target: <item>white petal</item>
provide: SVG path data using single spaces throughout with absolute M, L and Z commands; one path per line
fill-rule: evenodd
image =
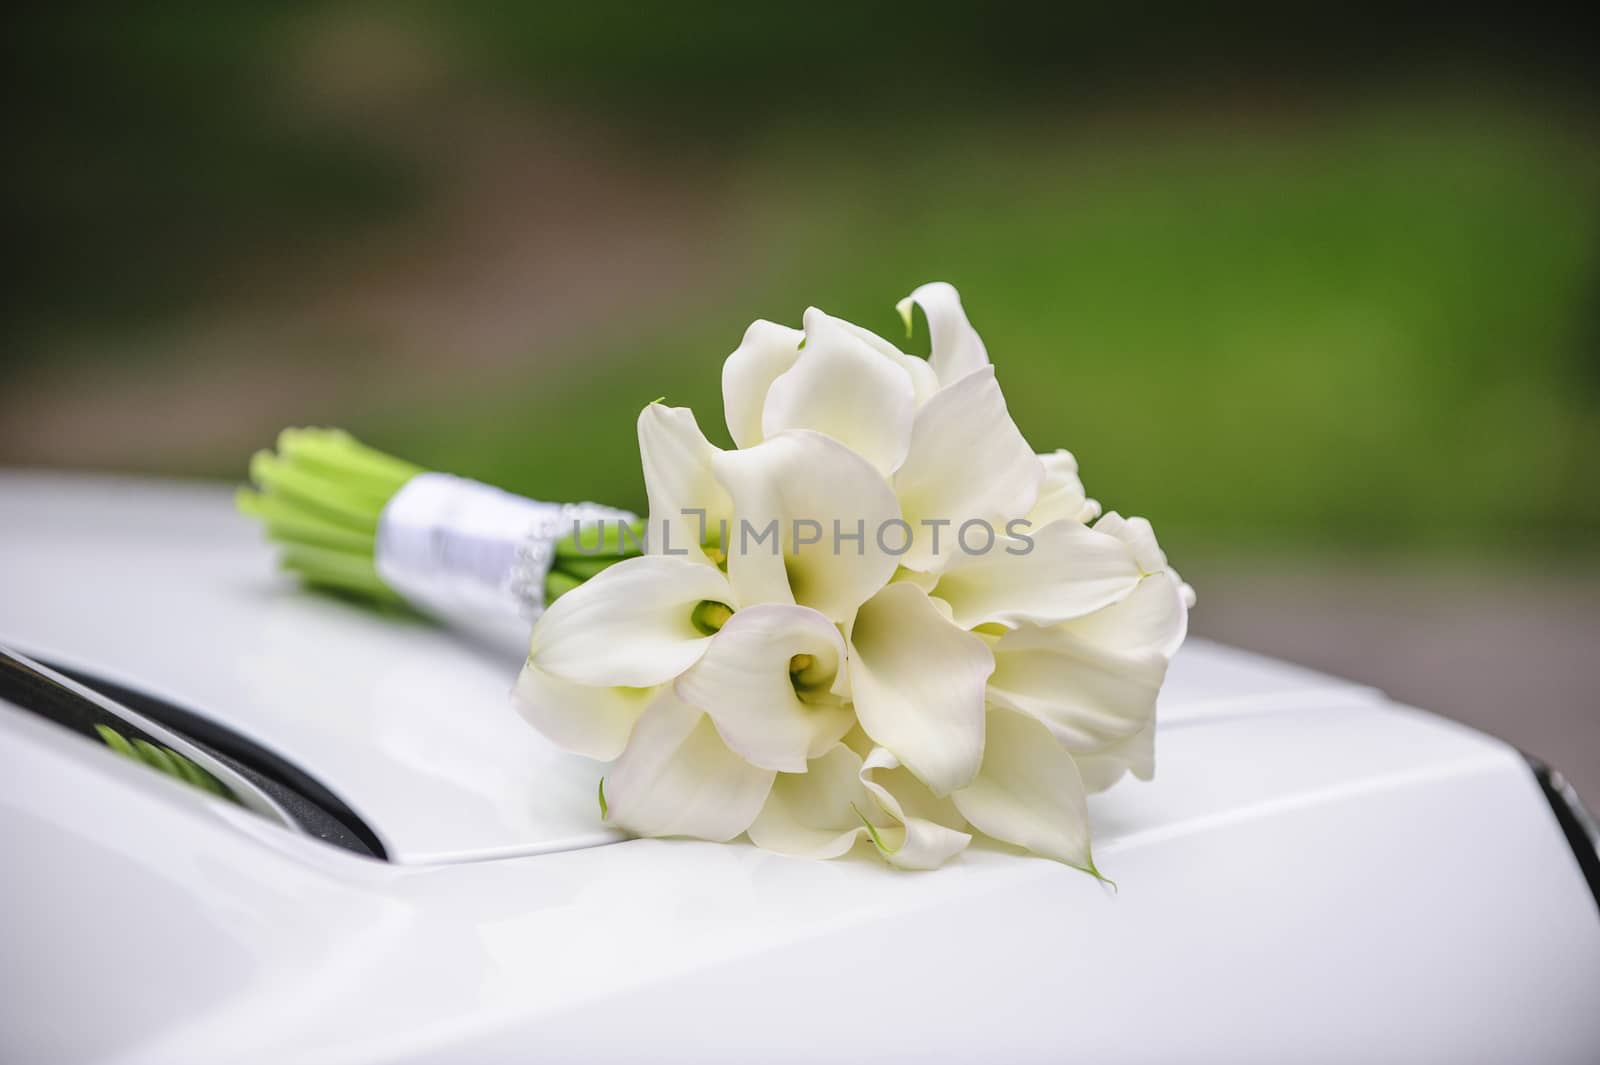
M 716 460 L 717 474 L 732 496 L 738 517 L 727 544 L 728 573 L 741 605 L 788 601 L 813 608 L 835 621 L 844 621 L 894 574 L 898 561 L 879 545 L 878 529 L 899 517 L 899 507 L 887 482 L 866 460 L 832 438 L 815 432 L 791 431 L 774 436 L 752 448 L 721 453 Z M 891 524 L 887 541 L 890 548 L 899 548 L 899 534 Z M 846 538 L 861 532 L 860 540 L 834 540 L 836 531 Z M 770 527 L 774 535 L 759 540 Z
M 530 663 L 524 666 L 513 691 L 513 702 L 521 716 L 555 744 L 569 751 L 600 761 L 612 761 L 621 753 L 635 724 L 655 694 L 655 688 L 595 687 L 577 684 L 551 675 Z
M 1043 726 L 1026 716 L 997 708 L 989 714 L 987 744 L 982 769 L 973 783 L 953 796 L 956 805 L 975 828 L 992 837 L 1085 870 L 1093 871 L 1084 784 L 1072 757 L 1056 743 Z
M 1090 754 L 1075 754 L 1073 758 L 1079 769 L 1087 792 L 1091 794 L 1106 790 L 1130 771 L 1139 779 L 1149 781 L 1154 775 L 1154 743 L 1156 724 L 1152 722 L 1133 736 L 1101 751 Z
M 1168 571 L 1179 584 L 1181 597 L 1186 608 L 1193 609 L 1197 602 L 1197 594 L 1194 588 L 1182 579 L 1178 572 L 1169 566 Z
M 762 420 L 763 434 L 769 438 L 785 430 L 807 429 L 826 434 L 857 452 L 885 476 L 901 465 L 908 447 L 916 402 L 914 382 L 901 365 L 863 341 L 858 335 L 814 307 L 805 314 L 805 346 L 794 366 L 774 380 L 768 392 Z
M 926 593 L 932 593 L 939 579 L 937 574 L 913 570 L 901 567 L 897 569 L 891 579 L 891 583 L 900 582 L 910 583 L 920 588 Z
M 529 660 L 541 669 L 564 679 L 595 686 L 649 687 L 674 678 L 700 658 L 710 640 L 693 625 L 690 614 L 701 601 L 730 602 L 733 594 L 725 577 L 714 568 L 677 557 L 648 555 L 619 562 L 554 601 L 534 626 Z
M 866 831 L 861 816 L 876 813 L 870 795 L 860 781 L 861 757 L 840 743 L 810 762 L 804 774 L 779 773 L 764 807 L 748 830 L 751 841 L 761 848 L 784 854 L 823 859 L 844 855 Z
M 1167 659 L 1155 650 L 1122 650 L 1093 644 L 1078 638 L 1062 627 L 1047 629 L 1027 626 L 1008 633 L 993 646 L 996 668 L 988 683 L 989 703 L 1024 713 L 1040 721 L 1065 748 L 1073 753 L 1097 751 L 1129 737 L 1154 720 L 1156 698 L 1166 673 Z
M 965 824 L 949 799 L 936 799 L 884 748 L 869 748 L 866 759 L 841 743 L 811 762 L 805 774 L 779 773 L 765 807 L 748 832 L 753 843 L 779 853 L 816 858 L 832 858 L 844 854 L 865 834 L 891 864 L 904 869 L 934 868 L 965 847 L 972 837 L 961 829 Z
M 803 702 L 797 694 L 789 670 L 794 655 L 807 654 L 815 659 L 814 671 L 831 685 L 844 665 L 845 647 L 836 627 L 818 612 L 799 606 L 768 604 L 741 609 L 728 620 L 699 661 L 675 681 L 678 697 L 706 712 L 729 747 L 755 766 L 803 774 L 807 761 L 830 749 L 854 724 L 854 714 L 828 695 L 829 706 Z
M 888 340 L 862 327 L 841 319 L 831 318 L 831 322 L 855 336 L 902 367 L 911 378 L 918 407 L 938 392 L 941 386 L 936 373 L 927 360 L 904 352 Z
M 985 366 L 935 395 L 916 415 L 909 453 L 893 479 L 903 516 L 916 534 L 910 550 L 899 561 L 910 569 L 939 571 L 958 553 L 997 550 L 1008 520 L 1026 515 L 1037 499 L 1046 471 L 1010 417 L 992 367 Z M 982 523 L 982 527 L 962 528 L 969 521 Z M 927 523 L 944 522 L 942 528 Z
M 1047 476 L 1060 479 L 1065 483 L 1076 483 L 1081 489 L 1080 469 L 1078 461 L 1073 453 L 1065 449 L 1058 449 L 1052 452 L 1039 454 L 1039 458 L 1046 468 Z
M 931 349 L 929 361 L 941 384 L 946 387 L 989 364 L 989 358 L 983 342 L 968 320 L 956 289 L 947 282 L 931 282 L 917 288 L 896 306 L 910 329 L 911 305 L 921 306 L 929 322 Z
M 764 440 L 762 421 L 767 394 L 774 380 L 793 366 L 800 354 L 800 345 L 806 335 L 801 331 L 759 319 L 748 328 L 740 345 L 724 362 L 722 388 L 726 420 L 731 437 L 738 448 L 750 447 Z
M 669 408 L 656 402 L 645 408 L 638 420 L 638 441 L 649 508 L 648 545 L 650 554 L 668 554 L 711 565 L 700 546 L 705 538 L 716 538 L 719 524 L 731 515 L 732 502 L 713 472 L 713 458 L 721 451 L 708 442 L 689 408 Z
M 610 821 L 635 834 L 647 836 L 688 836 L 717 841 L 730 840 L 747 829 L 765 803 L 773 781 L 774 772 L 750 766 L 727 748 L 706 716 L 665 689 L 642 715 L 625 749 L 603 784 Z
M 887 748 L 938 796 L 966 785 L 977 771 L 984 745 L 984 683 L 994 667 L 993 657 L 984 640 L 953 625 L 915 584 L 900 582 L 889 585 L 861 607 L 850 633 L 850 672 L 854 704 L 861 725 L 876 743 Z
M 1087 498 L 1085 489 L 1079 475 L 1077 461 L 1070 451 L 1063 450 L 1038 456 L 1045 467 L 1045 478 L 1036 503 L 1028 518 L 1034 527 L 1041 527 L 1059 520 L 1074 520 L 1085 524 L 1101 514 L 1098 502 Z
M 1021 540 L 997 543 L 996 549 L 982 556 L 961 556 L 942 576 L 933 593 L 950 604 L 956 623 L 967 629 L 990 621 L 1012 626 L 1024 622 L 1047 624 L 1084 615 L 1123 599 L 1134 590 L 1142 575 L 1130 547 L 1118 538 L 1069 520 L 1030 530 L 1031 550 Z
M 904 767 L 887 748 L 877 747 L 863 760 L 860 779 L 881 810 L 894 820 L 895 824 L 871 829 L 873 842 L 888 861 L 899 868 L 920 870 L 936 868 L 966 847 L 971 842 L 971 834 L 959 830 L 964 821 L 950 800 L 936 797 Z
M 1156 539 L 1150 522 L 1142 517 L 1124 518 L 1113 510 L 1105 514 L 1093 525 L 1096 531 L 1116 537 L 1129 545 L 1143 573 L 1157 573 L 1167 568 L 1167 560 Z
M 1153 652 L 1170 659 L 1186 637 L 1188 610 L 1182 582 L 1171 570 L 1146 576 L 1126 598 L 1085 616 L 1062 623 L 1061 627 L 1080 639 L 1099 646 L 1125 652 L 1144 651 Z

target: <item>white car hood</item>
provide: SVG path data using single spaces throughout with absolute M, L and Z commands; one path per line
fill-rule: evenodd
M 0 474 L 0 642 L 144 689 L 220 719 L 318 776 L 379 831 L 392 863 L 380 863 L 296 834 L 164 779 L 28 713 L 0 712 L 0 852 L 17 865 L 0 912 L 0 952 L 17 978 L 0 1007 L 0 1059 L 25 1061 L 240 1062 L 684 1061 L 1183 1061 L 1590 1061 L 1600 1036 L 1600 921 L 1573 852 L 1526 763 L 1504 744 L 1361 688 L 1196 641 L 1179 655 L 1162 701 L 1155 781 L 1126 780 L 1089 802 L 1097 861 L 1119 890 L 1062 865 L 981 841 L 933 874 L 899 873 L 867 853 L 822 863 L 690 839 L 613 842 L 594 809 L 596 766 L 552 750 L 506 706 L 517 663 L 429 627 L 301 592 L 272 572 L 270 553 L 219 487 Z
M 406 615 L 379 613 L 326 595 L 308 594 L 273 568 L 273 554 L 252 521 L 235 513 L 227 487 L 104 477 L 8 473 L 0 476 L 0 642 L 43 661 L 145 691 L 212 718 L 292 761 L 332 790 L 374 829 L 394 862 L 432 864 L 581 848 L 619 840 L 600 820 L 595 793 L 601 765 L 555 749 L 515 714 L 507 697 L 520 659 Z M 1183 765 L 1167 766 L 1172 735 L 1200 724 L 1237 717 L 1375 704 L 1381 697 L 1364 687 L 1193 639 L 1175 659 L 1159 707 L 1158 755 L 1165 779 L 1182 779 Z M 1204 803 L 1201 796 L 1166 787 L 1158 796 L 1126 785 L 1144 820 L 1116 813 L 1110 834 L 1153 828 Z M 1194 784 L 1216 800 L 1215 783 Z

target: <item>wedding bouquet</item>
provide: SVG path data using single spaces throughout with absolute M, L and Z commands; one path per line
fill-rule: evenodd
M 397 461 L 332 430 L 291 430 L 251 465 L 257 488 L 240 499 L 282 546 L 284 564 L 313 584 L 411 606 L 458 624 L 532 637 L 514 697 L 522 716 L 560 747 L 609 764 L 597 784 L 600 817 L 638 835 L 750 840 L 771 851 L 822 858 L 841 856 L 864 840 L 898 868 L 935 868 L 982 834 L 1095 874 L 1085 798 L 1124 776 L 1152 776 L 1155 704 L 1170 658 L 1184 639 L 1193 593 L 1169 566 L 1148 521 L 1105 512 L 1087 496 L 1070 452 L 1035 454 L 1012 421 L 985 348 L 950 284 L 924 284 L 897 306 L 909 331 L 915 307 L 926 315 L 933 350 L 925 360 L 860 327 L 809 308 L 799 330 L 757 320 L 722 366 L 724 413 L 734 449 L 713 446 L 689 409 L 650 403 L 637 421 L 649 520 L 593 504 L 544 504 Z

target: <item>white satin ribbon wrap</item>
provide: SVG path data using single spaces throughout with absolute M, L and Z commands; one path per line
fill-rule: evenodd
M 394 496 L 380 514 L 375 543 L 375 568 L 384 582 L 416 608 L 446 622 L 481 632 L 507 630 L 525 642 L 532 621 L 544 610 L 544 585 L 558 541 L 578 527 L 635 518 L 631 513 L 591 503 L 561 504 L 534 501 L 476 481 L 440 473 L 423 473 L 409 480 Z

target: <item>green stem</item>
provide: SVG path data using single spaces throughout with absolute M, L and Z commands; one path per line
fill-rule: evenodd
M 401 487 L 424 469 L 363 445 L 340 429 L 290 428 L 279 434 L 276 453 L 262 450 L 251 459 L 250 475 L 254 488 L 242 488 L 235 497 L 239 511 L 260 521 L 268 539 L 280 547 L 280 564 L 308 585 L 392 606 L 404 601 L 378 577 L 374 564 L 375 535 L 382 510 Z
M 361 444 L 344 431 L 335 429 L 290 429 L 281 432 L 278 441 L 278 453 L 286 459 L 345 481 L 362 481 L 384 496 L 389 496 L 424 469 Z
M 564 573 L 582 580 L 589 579 L 623 559 L 619 557 L 579 558 L 557 558 L 551 571 Z
M 403 602 L 400 596 L 388 587 L 378 575 L 370 554 L 364 557 L 349 553 L 302 544 L 284 544 L 279 563 L 286 569 L 299 575 L 306 583 L 327 589 L 359 594 L 380 602 L 398 604 Z
M 580 578 L 558 571 L 552 571 L 546 576 L 545 587 L 546 604 L 552 603 L 562 595 L 575 588 L 583 582 Z
M 641 553 L 639 547 L 643 541 L 645 522 L 640 520 L 624 525 L 616 521 L 607 520 L 600 529 L 584 529 L 568 535 L 557 542 L 554 553 L 558 559 L 607 557 L 614 558 L 632 557 Z
M 250 476 L 263 493 L 276 496 L 297 509 L 353 530 L 375 534 L 379 515 L 393 492 L 386 495 L 357 480 L 343 480 L 314 471 L 264 450 L 251 457 Z
M 238 511 L 259 520 L 268 538 L 280 547 L 280 564 L 308 585 L 387 604 L 403 604 L 402 598 L 385 584 L 374 567 L 375 536 L 382 510 L 402 486 L 425 469 L 368 447 L 339 429 L 289 428 L 279 434 L 276 451 L 259 451 L 249 463 L 253 488 L 241 488 L 235 497 Z M 544 585 L 548 603 L 622 559 L 638 555 L 644 524 L 639 521 L 625 531 L 615 522 L 605 522 L 603 532 L 585 531 L 580 541 L 570 534 L 557 545 L 555 559 Z
M 371 557 L 374 542 L 370 536 L 303 509 L 285 497 L 241 489 L 236 494 L 236 505 L 240 511 L 261 521 L 270 538 L 278 542 L 307 544 Z

